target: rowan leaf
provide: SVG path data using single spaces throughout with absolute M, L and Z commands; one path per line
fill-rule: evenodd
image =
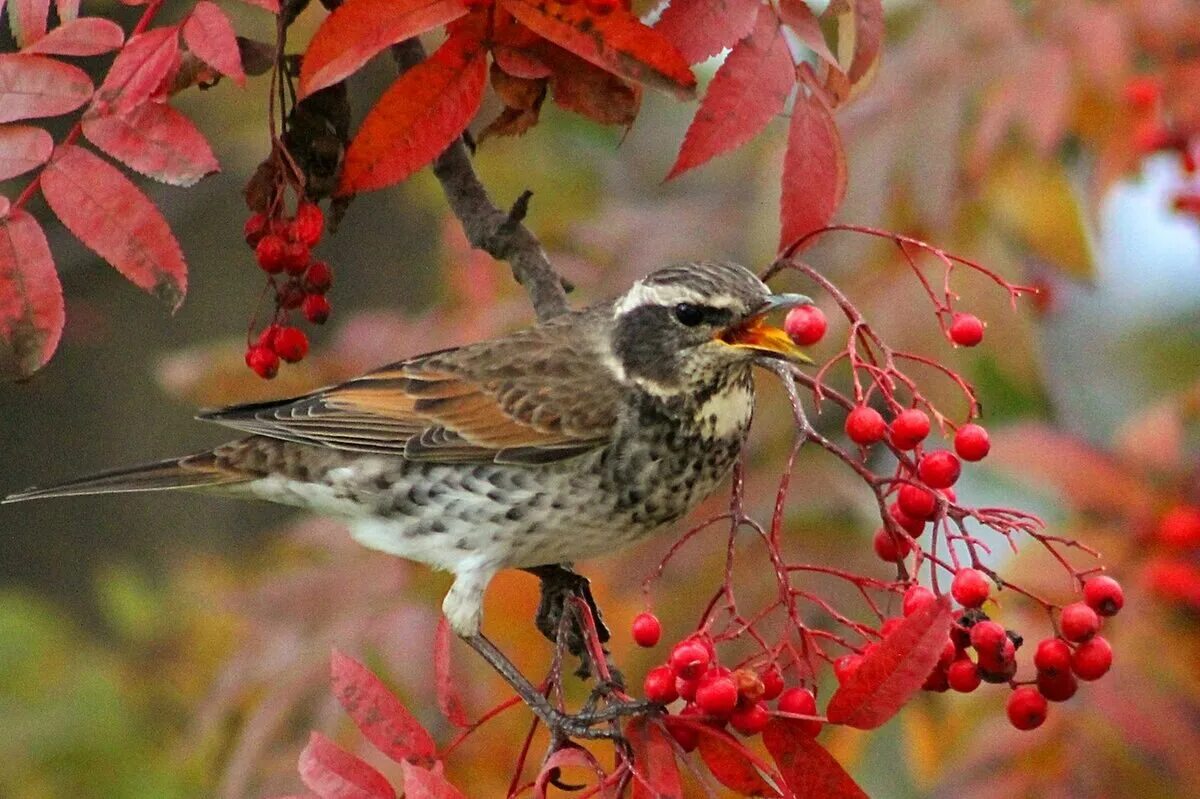
M 185 115 L 166 104 L 149 101 L 122 113 L 97 114 L 90 111 L 83 116 L 82 123 L 84 135 L 101 150 L 138 172 L 167 184 L 186 187 L 193 185 L 206 175 L 219 170 L 219 166 L 205 137 Z
M 115 59 L 104 81 L 96 94 L 95 104 L 105 103 L 112 107 L 108 110 L 124 111 L 146 102 L 177 66 L 180 59 L 178 36 L 178 26 L 168 26 L 151 30 L 131 37 Z
M 763 743 L 774 759 L 787 786 L 797 799 L 868 799 L 868 795 L 860 788 L 833 756 L 812 737 L 804 732 L 797 723 L 780 718 L 770 720 L 762 735 Z
M 279 14 L 281 9 L 280 4 L 280 0 L 244 0 L 242 1 L 248 4 L 266 10 L 274 14 Z
M 53 151 L 53 138 L 44 130 L 37 127 L 21 125 L 0 125 L 0 180 L 5 180 L 24 173 L 39 166 L 48 160 Z
M 233 80 L 240 86 L 245 85 L 245 75 L 235 31 L 229 18 L 221 8 L 208 0 L 199 0 L 182 26 L 183 39 L 189 50 L 207 64 Z
M 313 731 L 310 736 L 310 740 L 299 756 L 298 769 L 302 781 L 322 799 L 396 799 L 395 790 L 379 771 L 353 754 L 343 749 L 320 733 Z
M 381 752 L 397 762 L 408 761 L 425 766 L 432 765 L 437 760 L 435 743 L 429 734 L 396 696 L 388 690 L 372 672 L 356 660 L 334 649 L 331 660 L 331 683 L 334 694 L 361 731 Z
M 302 98 L 340 81 L 360 68 L 372 57 L 390 45 L 448 23 L 466 14 L 468 10 L 462 0 L 346 0 L 325 19 L 313 37 L 304 55 L 300 76 L 300 90 Z
M 770 772 L 754 754 L 727 732 L 701 723 L 692 728 L 700 733 L 699 750 L 701 758 L 711 773 L 722 785 L 735 791 L 741 796 L 756 797 L 778 797 L 782 795 L 766 777 Z
M 696 64 L 718 54 L 749 34 L 753 29 L 762 4 L 759 0 L 672 0 L 653 27 L 672 43 L 689 64 Z
M 402 181 L 434 159 L 462 133 L 479 108 L 483 95 L 487 71 L 485 46 L 472 29 L 453 33 L 432 56 L 397 78 L 367 115 L 346 153 L 342 177 L 337 193 L 343 195 L 381 188 Z
M 844 197 L 847 175 L 846 161 L 840 137 L 830 111 L 815 91 L 806 91 L 803 86 L 797 93 L 793 108 L 784 163 L 782 182 L 780 251 L 784 250 L 805 236 L 823 227 L 829 223 Z
M 180 248 L 167 223 L 153 203 L 117 169 L 96 155 L 79 146 L 61 145 L 41 174 L 41 190 L 51 208 L 73 234 L 136 285 L 156 295 L 176 311 L 186 294 L 187 270 Z
M 49 0 L 9 0 L 8 9 L 10 30 L 18 46 L 23 48 L 35 42 L 46 34 L 49 8 Z
M 842 62 L 846 67 L 845 72 L 851 84 L 857 83 L 871 71 L 880 55 L 884 31 L 884 17 L 882 0 L 847 0 L 850 10 L 841 15 L 838 28 L 839 36 L 839 53 Z
M 405 799 L 465 799 L 464 795 L 439 772 L 427 769 L 405 761 L 402 765 L 404 795 Z
M 882 641 L 878 649 L 865 656 L 855 674 L 833 694 L 827 708 L 827 716 L 830 722 L 862 729 L 873 729 L 883 724 L 895 715 L 921 687 L 935 666 L 947 640 L 953 619 L 948 599 L 944 596 L 906 618 Z
M 660 32 L 646 26 L 632 13 L 619 6 L 601 17 L 589 11 L 585 3 L 562 4 L 551 0 L 500 0 L 502 6 L 521 23 L 539 35 L 603 69 L 625 78 L 670 92 L 683 99 L 690 98 L 694 93 L 696 81 L 684 57 Z
M 0 54 L 0 123 L 30 118 L 57 116 L 77 109 L 92 97 L 95 88 L 87 74 L 78 68 L 44 56 L 23 54 Z
M 832 67 L 840 71 L 841 68 L 837 59 L 830 49 L 820 26 L 819 20 L 805 0 L 780 0 L 780 17 L 783 23 L 793 30 L 804 45 L 814 52 L 820 59 Z
M 686 134 L 677 159 L 668 176 L 668 180 L 717 156 L 736 149 L 759 133 L 784 107 L 795 82 L 795 67 L 785 38 L 776 17 L 770 13 L 760 15 L 751 34 L 737 43 L 715 75 Z
M 601 124 L 631 125 L 635 119 L 641 103 L 641 88 L 605 70 L 595 66 L 576 55 L 543 39 L 538 48 L 538 57 L 552 69 L 550 81 L 554 102 L 561 107 L 579 114 Z
M 643 716 L 639 716 L 630 720 L 625 729 L 625 737 L 631 747 L 633 755 L 632 799 L 682 799 L 683 791 L 674 748 L 671 743 L 669 735 L 662 725 Z
M 450 656 L 451 633 L 447 619 L 442 615 L 436 631 L 434 656 L 436 691 L 438 704 L 443 716 L 455 726 L 464 728 L 471 725 L 463 708 L 463 703 L 451 671 Z
M 44 365 L 53 354 L 60 340 L 65 318 L 65 309 L 61 287 L 45 235 L 34 218 L 22 209 L 0 219 L 0 336 L 12 351 L 20 376 L 28 376 Z
M 124 33 L 121 27 L 112 21 L 96 17 L 86 17 L 73 20 L 59 26 L 29 46 L 23 49 L 23 53 L 71 56 L 93 56 L 119 49 L 124 41 Z

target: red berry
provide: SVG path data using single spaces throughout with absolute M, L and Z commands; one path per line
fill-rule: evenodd
M 1173 144 L 1176 137 L 1172 135 L 1171 131 L 1155 119 L 1148 119 L 1137 125 L 1133 131 L 1131 142 L 1136 153 L 1145 154 L 1169 148 Z
M 302 310 L 306 318 L 311 322 L 315 324 L 322 324 L 328 319 L 331 309 L 328 299 L 322 295 L 310 294 L 304 300 L 302 306 Z
M 267 217 L 261 213 L 254 213 L 246 221 L 244 225 L 244 236 L 245 240 L 250 247 L 254 248 L 265 234 L 269 227 Z
M 738 687 L 730 676 L 717 674 L 707 675 L 701 679 L 696 691 L 695 702 L 705 713 L 723 718 L 728 717 L 738 705 Z
M 880 528 L 876 533 L 873 540 L 873 546 L 876 554 L 881 560 L 894 563 L 899 562 L 910 553 L 912 546 L 910 539 L 902 535 L 896 535 L 885 528 Z
M 956 455 L 946 450 L 935 450 L 922 456 L 918 463 L 918 475 L 920 479 L 932 488 L 941 489 L 950 487 L 957 481 L 961 472 L 961 463 Z
M 699 742 L 700 734 L 693 724 L 679 723 L 672 723 L 672 717 L 668 716 L 666 720 L 668 730 L 679 745 L 685 752 L 691 752 L 696 748 Z M 679 714 L 680 717 L 704 715 L 702 711 L 693 704 L 687 704 Z
M 1008 699 L 1006 709 L 1009 720 L 1015 728 L 1025 731 L 1037 728 L 1045 721 L 1048 709 L 1046 698 L 1041 695 L 1035 687 L 1029 685 L 1025 685 L 1017 688 Z
M 732 713 L 729 720 L 732 727 L 744 736 L 756 735 L 762 731 L 770 720 L 770 716 L 765 706 L 760 702 L 754 702 L 748 705 L 738 706 Z
M 990 449 L 990 443 L 989 436 L 985 428 L 977 424 L 970 423 L 965 425 L 958 429 L 954 439 L 954 445 L 956 453 L 964 460 L 973 462 L 983 459 L 988 453 Z
M 903 620 L 902 618 L 895 617 L 884 620 L 880 627 L 879 632 L 882 637 L 886 638 L 899 627 Z
M 660 641 L 662 629 L 661 623 L 653 613 L 644 612 L 637 615 L 632 622 L 632 637 L 637 644 L 642 647 L 653 647 Z
M 970 693 L 981 685 L 982 679 L 976 666 L 969 658 L 962 657 L 953 661 L 947 669 L 947 681 L 950 687 L 957 692 Z
M 310 262 L 310 252 L 307 245 L 299 241 L 288 241 L 285 246 L 282 260 L 284 270 L 291 275 L 299 275 L 305 272 Z
M 1143 75 L 1131 78 L 1124 87 L 1122 92 L 1125 102 L 1134 109 L 1141 110 L 1147 110 L 1157 101 L 1161 93 L 1161 84 L 1156 76 Z
M 303 331 L 294 327 L 281 327 L 273 339 L 273 349 L 285 362 L 294 363 L 303 359 L 308 352 L 309 344 L 307 337 Z
M 675 687 L 679 697 L 688 702 L 694 701 L 699 683 L 699 677 L 692 679 L 686 679 L 681 677 L 676 679 Z
M 936 597 L 930 589 L 919 585 L 915 585 L 907 589 L 903 597 L 902 608 L 902 612 L 905 617 L 909 616 L 930 605 L 936 602 Z
M 929 417 L 926 413 L 918 409 L 908 409 L 903 411 L 893 419 L 890 426 L 891 438 L 893 445 L 902 450 L 909 450 L 914 448 L 927 437 L 931 429 Z
M 1051 675 L 1065 674 L 1070 671 L 1072 652 L 1067 642 L 1060 638 L 1047 638 L 1038 643 L 1034 657 L 1034 664 L 1038 671 Z
M 256 259 L 261 269 L 267 273 L 274 274 L 281 272 L 284 268 L 287 243 L 282 237 L 274 234 L 261 236 L 255 248 Z
M 897 504 L 904 514 L 912 518 L 926 520 L 931 518 L 936 514 L 937 504 L 937 496 L 930 491 L 920 486 L 909 484 L 905 484 L 900 487 L 897 496 Z
M 261 332 L 257 340 L 258 345 L 273 350 L 273 346 L 274 338 L 280 328 L 279 324 L 271 324 Z
M 955 600 L 965 608 L 979 608 L 987 599 L 990 591 L 987 579 L 981 572 L 972 568 L 962 568 L 957 571 L 952 581 L 951 592 Z
M 978 317 L 968 313 L 954 313 L 949 330 L 950 339 L 957 345 L 969 347 L 975 346 L 982 341 L 984 334 L 984 324 Z
M 1000 652 L 1003 646 L 1003 642 L 1008 639 L 1005 629 L 998 623 L 988 620 L 976 622 L 970 629 L 970 642 L 982 658 L 986 652 L 991 657 L 996 657 Z
M 813 305 L 805 305 L 794 308 L 788 312 L 784 322 L 784 330 L 797 345 L 811 345 L 817 343 L 825 335 L 827 328 L 827 321 L 823 312 L 817 307 Z
M 1175 558 L 1157 557 L 1150 560 L 1144 568 L 1146 583 L 1156 595 L 1172 602 L 1185 604 L 1200 609 L 1200 566 Z
M 1161 519 L 1158 526 L 1157 537 L 1162 543 L 1172 547 L 1187 548 L 1192 548 L 1200 546 L 1200 507 L 1187 505 L 1177 505 L 1169 510 Z
M 849 412 L 845 422 L 845 431 L 848 437 L 857 444 L 865 446 L 875 443 L 883 439 L 887 431 L 887 425 L 882 415 L 876 410 L 868 406 L 857 406 Z
M 1082 642 L 1092 637 L 1100 628 L 1100 619 L 1096 612 L 1084 602 L 1074 602 L 1063 608 L 1060 620 L 1060 626 L 1063 637 L 1072 642 Z
M 291 237 L 311 248 L 319 242 L 323 234 L 324 224 L 324 216 L 319 206 L 313 203 L 304 202 L 300 205 L 290 227 Z
M 588 10 L 597 15 L 603 16 L 609 14 L 618 7 L 618 0 L 585 0 L 585 4 Z
M 985 647 L 981 648 L 976 646 L 978 666 L 983 672 L 1001 673 L 1005 674 L 1005 679 L 1015 671 L 1015 643 L 1006 633 L 1005 635 L 994 648 Z
M 1060 673 L 1038 672 L 1036 681 L 1038 691 L 1048 700 L 1054 702 L 1063 702 L 1073 697 L 1077 690 L 1078 684 L 1074 675 L 1067 671 Z
M 784 713 L 790 713 L 798 715 L 813 716 L 817 715 L 817 709 L 814 695 L 808 689 L 796 687 L 788 689 L 779 697 L 778 710 Z M 809 718 L 808 720 L 791 720 L 796 724 L 796 728 L 811 737 L 815 737 L 820 731 L 823 723 Z
M 922 685 L 922 689 L 926 691 L 942 693 L 949 689 L 948 675 L 947 671 L 939 666 L 932 670 Z
M 693 639 L 689 639 L 677 644 L 671 653 L 669 660 L 670 665 L 677 676 L 690 680 L 697 678 L 707 670 L 711 660 L 709 650 L 701 643 Z
M 678 694 L 675 683 L 675 677 L 670 667 L 662 664 L 648 671 L 644 680 L 643 689 L 647 700 L 662 704 L 667 704 L 674 701 L 678 698 Z
M 255 345 L 248 349 L 245 358 L 247 365 L 262 378 L 271 379 L 275 377 L 278 371 L 280 363 L 279 356 L 272 350 L 262 345 Z
M 1113 578 L 1106 575 L 1100 575 L 1090 579 L 1084 584 L 1083 591 L 1086 604 L 1102 616 L 1112 616 L 1117 614 L 1123 606 L 1124 602 L 1123 590 L 1119 582 Z
M 925 527 L 925 519 L 910 517 L 901 507 L 897 501 L 889 506 L 889 514 L 898 525 L 907 532 L 914 537 L 920 536 L 923 532 Z
M 833 664 L 836 679 L 840 684 L 844 684 L 852 678 L 857 671 L 861 664 L 863 659 L 861 655 L 855 654 L 850 654 L 839 657 L 835 660 Z
M 1071 669 L 1081 680 L 1092 681 L 1100 678 L 1108 671 L 1112 664 L 1113 654 L 1110 644 L 1102 636 L 1096 635 L 1076 649 L 1071 659 Z
M 290 310 L 295 309 L 301 306 L 306 295 L 304 290 L 295 280 L 290 280 L 278 290 L 276 299 L 279 307 Z
M 779 696 L 783 692 L 784 686 L 783 678 L 779 668 L 776 664 L 771 664 L 761 672 L 760 677 L 763 684 L 763 693 L 762 698 L 766 700 L 772 700 Z
M 310 264 L 304 276 L 304 285 L 306 292 L 314 294 L 324 294 L 332 286 L 332 270 L 325 261 L 317 261 Z

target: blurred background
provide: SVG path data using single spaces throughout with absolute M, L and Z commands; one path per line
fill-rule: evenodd
M 1200 130 L 1200 7 L 1185 0 L 888 2 L 885 56 L 872 85 L 837 117 L 849 152 L 850 190 L 837 219 L 910 233 L 1043 291 L 1013 311 L 1004 292 L 980 277 L 955 273 L 959 304 L 989 322 L 983 346 L 952 349 L 895 249 L 862 236 L 827 237 L 807 258 L 846 291 L 893 346 L 939 357 L 978 385 L 993 452 L 959 484 L 972 503 L 1013 505 L 1042 514 L 1054 530 L 1096 546 L 1128 592 L 1126 610 L 1106 630 L 1117 652 L 1112 674 L 1059 706 L 1037 732 L 1015 733 L 1003 718 L 1004 691 L 923 696 L 877 733 L 828 729 L 821 737 L 873 797 L 1175 797 L 1200 794 L 1200 553 L 1162 531 L 1200 508 L 1200 229 L 1192 147 Z M 0 763 L 0 797 L 263 797 L 301 790 L 294 762 L 310 727 L 337 738 L 392 775 L 396 767 L 362 744 L 327 694 L 328 654 L 334 645 L 375 667 L 442 742 L 451 737 L 432 696 L 432 640 L 446 577 L 356 547 L 338 524 L 271 507 L 165 492 L 0 507 Z M 176 103 L 208 134 L 224 170 L 189 191 L 144 185 L 168 217 L 190 262 L 190 294 L 173 318 L 52 223 L 46 225 L 65 285 L 69 321 L 59 354 L 28 383 L 0 385 L 0 492 L 218 444 L 225 434 L 191 419 L 196 408 L 298 393 L 425 350 L 475 340 L 528 323 L 533 316 L 505 266 L 469 249 L 427 171 L 397 189 L 358 197 L 339 231 L 316 251 L 335 268 L 332 320 L 314 336 L 314 356 L 265 383 L 243 366 L 245 335 L 262 283 L 242 233 L 241 187 L 267 151 L 265 81 L 183 94 Z M 475 163 L 499 205 L 531 188 L 530 224 L 584 303 L 612 295 L 649 270 L 677 259 L 729 258 L 759 269 L 771 262 L 778 233 L 778 186 L 786 119 L 743 149 L 667 185 L 663 182 L 695 107 L 650 92 L 631 131 L 603 129 L 547 104 L 540 125 L 518 140 L 488 140 Z M 804 451 L 787 510 L 788 549 L 796 558 L 888 577 L 871 552 L 871 496 L 835 460 Z M 670 534 L 584 566 L 614 631 L 617 658 L 638 677 L 664 653 L 635 651 L 624 632 L 645 603 L 640 586 L 672 541 Z M 686 549 L 649 596 L 672 641 L 693 627 L 700 611 L 690 590 L 698 577 L 719 585 L 725 538 L 719 533 Z M 451 776 L 472 797 L 504 795 L 513 759 L 496 752 L 523 733 L 527 719 L 509 713 L 451 757 Z M 763 379 L 749 478 L 751 506 L 768 509 L 792 436 L 787 407 L 777 387 Z M 538 595 L 534 578 L 503 574 L 488 593 L 487 619 L 531 619 Z M 452 656 L 472 717 L 493 705 L 502 685 L 457 643 Z M 544 669 L 550 654 L 531 624 L 513 623 L 490 630 L 531 674 Z M 1071 586 L 1041 558 L 1018 556 L 1005 569 L 1066 601 Z M 384 58 L 350 82 L 359 114 L 394 74 Z M 266 14 L 229 4 L 240 34 L 270 38 Z M 130 21 L 137 9 L 86 2 L 85 11 Z M 927 390 L 957 411 L 951 385 Z M 820 425 L 840 431 L 842 414 L 829 410 Z M 321 16 L 311 10 L 295 30 L 312 31 Z M 786 275 L 780 288 L 812 290 Z M 719 495 L 695 519 L 722 506 Z M 1025 611 L 1012 602 L 1005 623 Z

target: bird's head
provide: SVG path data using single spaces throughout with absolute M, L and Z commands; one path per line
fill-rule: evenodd
M 766 322 L 769 312 L 811 303 L 811 299 L 799 294 L 772 294 L 768 286 L 746 268 L 730 262 L 697 262 L 674 265 L 657 271 L 638 281 L 613 304 L 613 353 L 627 378 L 658 394 L 692 392 L 727 376 L 732 371 L 746 370 L 755 357 L 765 356 L 805 363 L 810 361 L 782 330 Z

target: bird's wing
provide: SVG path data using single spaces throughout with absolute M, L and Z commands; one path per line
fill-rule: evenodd
M 453 462 L 545 463 L 580 454 L 610 441 L 619 408 L 621 386 L 605 363 L 594 326 L 567 319 L 548 322 L 501 339 L 423 355 L 388 366 L 351 381 L 290 400 L 242 405 L 202 414 L 201 418 L 256 434 L 303 443 L 363 452 L 402 455 L 408 459 Z

